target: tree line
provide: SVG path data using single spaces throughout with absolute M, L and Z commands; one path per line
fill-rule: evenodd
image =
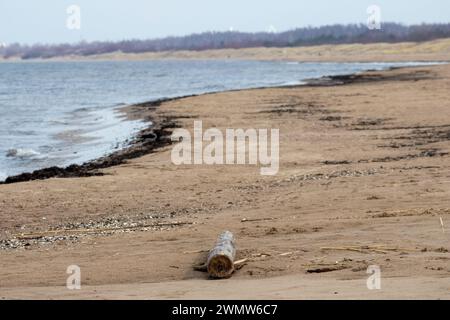
M 420 42 L 450 37 L 450 23 L 410 25 L 404 25 L 396 23 L 383 23 L 381 30 L 369 30 L 365 24 L 332 25 L 317 27 L 305 27 L 278 33 L 266 32 L 259 32 L 255 33 L 231 31 L 223 32 L 207 32 L 182 36 L 174 36 L 158 39 L 140 40 L 136 39 L 119 41 L 99 41 L 89 42 L 83 41 L 72 44 L 41 44 L 27 45 L 16 43 L 5 46 L 0 46 L 0 56 L 4 58 L 18 57 L 24 59 L 62 57 L 60 56 L 75 55 L 86 56 L 116 52 L 131 53 L 138 53 L 185 50 L 233 49 L 258 47 L 292 47 L 331 44 L 371 43 L 384 42 L 390 43 L 401 42 Z

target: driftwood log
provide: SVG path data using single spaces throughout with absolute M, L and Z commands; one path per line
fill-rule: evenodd
M 230 231 L 224 231 L 218 238 L 215 246 L 210 252 L 208 256 L 206 265 L 209 276 L 213 278 L 227 278 L 231 276 L 234 271 L 234 261 L 236 252 L 234 236 Z

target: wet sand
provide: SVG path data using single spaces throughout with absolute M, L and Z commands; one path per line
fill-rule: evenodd
M 191 130 L 195 119 L 202 120 L 204 128 L 280 128 L 280 172 L 274 176 L 260 176 L 259 167 L 240 165 L 172 165 L 170 156 L 171 145 L 163 145 L 155 152 L 121 162 L 116 166 L 100 169 L 101 176 L 44 180 L 0 185 L 1 242 L 0 247 L 0 297 L 11 298 L 323 298 L 449 298 L 450 248 L 450 105 L 450 65 L 442 65 L 366 73 L 359 77 L 334 79 L 334 84 L 247 90 L 212 94 L 163 102 L 158 106 L 139 105 L 128 108 L 129 117 L 148 117 L 154 119 L 176 119 L 176 125 Z M 201 261 L 219 233 L 226 229 L 233 231 L 237 239 L 238 259 L 248 258 L 247 263 L 226 281 L 209 281 L 204 273 L 193 270 L 192 265 Z M 65 288 L 67 266 L 80 265 L 82 274 L 82 290 L 74 292 Z M 366 288 L 367 268 L 370 264 L 380 266 L 382 273 L 382 290 L 371 291 Z

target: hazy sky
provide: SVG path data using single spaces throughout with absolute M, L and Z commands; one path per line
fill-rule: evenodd
M 0 0 L 0 43 L 71 42 L 82 40 L 117 40 L 129 38 L 152 38 L 173 35 L 182 35 L 210 30 L 223 31 L 231 29 L 241 31 L 266 31 L 270 29 L 280 31 L 309 25 L 316 26 L 335 23 L 366 22 L 367 17 L 366 8 L 373 3 L 381 7 L 382 21 L 391 21 L 407 23 L 436 22 L 450 22 L 450 0 L 380 0 L 376 1 L 354 0 L 230 0 L 223 1 L 213 0 L 61 0 Z M 78 5 L 81 10 L 81 30 L 71 30 L 66 27 L 67 9 L 71 5 Z

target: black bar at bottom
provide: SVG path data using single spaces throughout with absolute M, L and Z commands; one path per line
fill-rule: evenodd
M 99 317 L 112 316 L 118 318 L 131 319 L 137 317 L 145 319 L 312 319 L 326 316 L 364 319 L 368 317 L 383 317 L 397 313 L 403 316 L 415 315 L 424 310 L 429 318 L 434 312 L 448 312 L 450 305 L 449 301 L 319 301 L 265 300 L 261 301 L 253 300 L 226 300 L 220 301 L 214 300 L 198 301 L 200 300 L 186 301 L 169 300 L 159 301 L 151 301 L 4 301 L 0 302 L 0 310 L 6 315 L 8 310 L 15 313 L 25 310 L 31 311 L 36 316 L 40 315 L 47 319 L 55 317 L 59 319 L 74 318 L 84 318 L 98 315 Z

